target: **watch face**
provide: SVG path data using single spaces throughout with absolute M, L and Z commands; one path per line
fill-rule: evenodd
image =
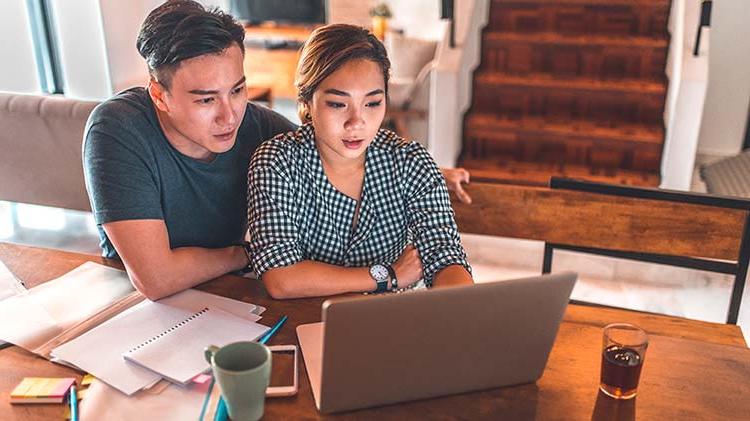
M 387 268 L 379 264 L 375 264 L 370 269 L 370 273 L 373 278 L 377 281 L 384 281 L 388 279 L 389 275 Z

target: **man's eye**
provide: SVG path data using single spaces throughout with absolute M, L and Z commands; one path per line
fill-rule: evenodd
M 346 105 L 345 104 L 337 102 L 328 101 L 327 100 L 326 105 L 332 108 L 342 108 Z
M 214 100 L 215 99 L 210 97 L 208 98 L 202 98 L 196 101 L 196 103 L 203 104 L 209 104 L 213 102 Z
M 378 100 L 380 101 L 375 101 L 367 103 L 367 107 L 377 107 L 381 105 L 382 104 L 382 100 Z
M 231 93 L 234 95 L 241 93 L 244 89 L 246 87 L 243 85 L 234 89 Z

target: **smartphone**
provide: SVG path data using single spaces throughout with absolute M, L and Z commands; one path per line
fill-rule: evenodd
M 270 383 L 266 391 L 266 397 L 277 397 L 292 396 L 296 394 L 298 390 L 298 349 L 296 345 L 275 345 L 270 347 L 272 357 Z

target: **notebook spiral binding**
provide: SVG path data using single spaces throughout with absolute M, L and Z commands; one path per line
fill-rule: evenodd
M 142 348 L 168 334 L 191 321 L 204 314 L 209 311 L 209 308 L 205 307 L 203 309 L 195 313 L 164 331 L 158 334 L 138 345 L 127 351 L 129 354 L 134 352 Z

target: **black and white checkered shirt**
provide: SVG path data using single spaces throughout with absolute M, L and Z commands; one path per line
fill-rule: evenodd
M 416 246 L 422 260 L 425 284 L 430 285 L 435 274 L 448 265 L 459 264 L 470 270 L 459 236 L 444 179 L 428 152 L 419 143 L 406 141 L 389 131 L 380 130 L 366 152 L 365 176 L 358 221 L 352 231 L 357 201 L 337 190 L 327 179 L 314 140 L 314 128 L 308 123 L 295 131 L 280 135 L 261 144 L 251 161 L 248 177 L 248 217 L 253 270 L 260 276 L 269 269 L 291 265 L 304 260 L 313 260 L 346 267 L 368 267 L 376 263 L 392 264 L 398 259 L 408 244 Z

